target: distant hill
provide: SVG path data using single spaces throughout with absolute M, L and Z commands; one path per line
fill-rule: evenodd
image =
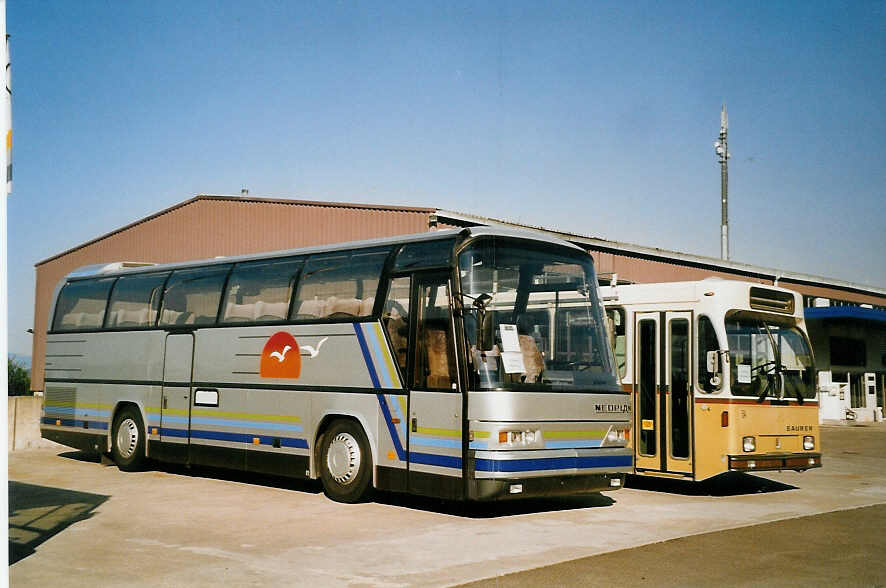
M 32 357 L 29 355 L 20 355 L 12 353 L 7 354 L 9 358 L 15 361 L 27 370 L 30 371 L 32 366 Z

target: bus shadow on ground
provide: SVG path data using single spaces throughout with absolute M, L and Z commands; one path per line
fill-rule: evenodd
M 8 485 L 9 507 L 9 562 L 10 566 L 34 553 L 40 544 L 77 522 L 88 519 L 92 516 L 95 509 L 107 500 L 109 496 L 9 481 Z
M 615 503 L 614 499 L 599 493 L 593 493 L 562 497 L 516 499 L 494 502 L 478 502 L 443 500 L 413 495 L 385 492 L 377 492 L 371 497 L 374 502 L 391 506 L 433 512 L 446 515 L 477 519 L 497 518 L 520 515 L 611 506 Z
M 100 463 L 100 456 L 96 453 L 76 450 L 78 451 L 68 451 L 58 454 L 58 456 L 67 459 L 84 462 Z
M 611 506 L 616 500 L 599 493 L 591 493 L 560 497 L 516 499 L 494 502 L 475 502 L 444 500 L 414 495 L 380 491 L 370 492 L 368 501 L 391 506 L 439 513 L 447 515 L 478 519 Z M 150 462 L 146 469 L 177 475 L 221 480 L 315 494 L 323 493 L 322 483 L 318 480 L 309 480 L 202 466 L 188 466 L 168 463 Z M 59 454 L 63 458 L 86 462 L 100 463 L 100 456 L 93 453 L 81 451 L 71 451 Z
M 700 482 L 675 479 L 660 478 L 632 475 L 627 476 L 625 487 L 629 488 L 690 496 L 733 496 L 787 491 L 797 489 L 797 487 L 757 476 L 740 472 L 727 472 Z

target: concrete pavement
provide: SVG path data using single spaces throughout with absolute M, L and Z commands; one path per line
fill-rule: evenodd
M 633 487 L 610 493 L 565 499 L 484 505 L 453 504 L 405 496 L 385 495 L 370 504 L 344 505 L 328 501 L 316 485 L 210 472 L 172 469 L 128 473 L 97 464 L 76 451 L 43 449 L 9 453 L 11 532 L 19 559 L 10 568 L 10 580 L 18 586 L 64 583 L 67 587 L 126 583 L 137 586 L 215 585 L 221 582 L 243 585 L 290 584 L 369 586 L 450 585 L 538 568 L 672 539 L 827 513 L 886 504 L 886 425 L 823 428 L 824 468 L 802 474 L 788 472 L 757 476 L 736 475 L 713 485 L 690 487 L 664 481 L 633 480 Z

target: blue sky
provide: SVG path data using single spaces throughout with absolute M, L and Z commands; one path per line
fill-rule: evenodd
M 245 186 L 256 196 L 431 206 L 525 222 L 595 236 L 711 256 L 719 256 L 720 174 L 713 148 L 724 100 L 730 115 L 730 223 L 732 260 L 886 287 L 886 167 L 882 154 L 886 125 L 886 2 L 863 2 L 487 3 L 233 2 L 11 2 L 7 4 L 13 77 L 14 191 L 9 200 L 9 348 L 12 353 L 30 354 L 35 262 L 200 193 L 236 194 Z

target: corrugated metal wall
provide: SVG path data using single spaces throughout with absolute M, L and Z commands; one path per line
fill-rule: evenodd
M 199 197 L 180 206 L 41 263 L 36 267 L 35 318 L 31 385 L 33 390 L 42 390 L 44 386 L 43 358 L 52 294 L 59 281 L 72 270 L 86 265 L 119 261 L 143 261 L 161 263 L 261 252 L 423 232 L 427 231 L 431 210 L 387 207 L 378 208 L 324 204 L 291 203 L 252 199 Z
M 764 279 L 742 276 L 730 272 L 720 271 L 628 256 L 605 252 L 592 251 L 598 273 L 603 274 L 617 273 L 620 280 L 624 279 L 636 283 L 649 283 L 700 280 L 710 277 L 716 277 L 726 279 L 736 279 L 762 283 L 772 283 Z

